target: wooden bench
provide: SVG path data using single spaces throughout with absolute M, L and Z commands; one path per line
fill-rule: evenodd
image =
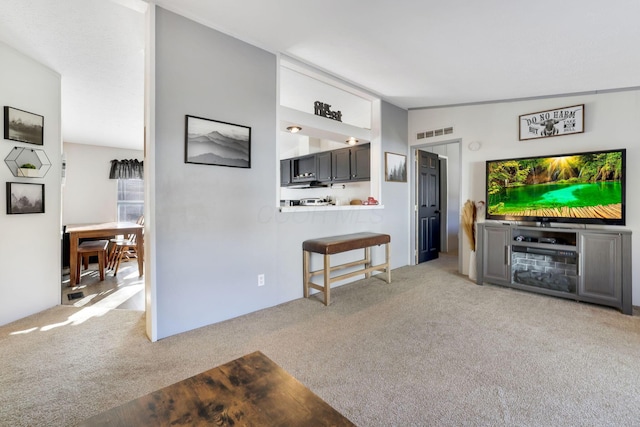
M 304 286 L 304 297 L 309 298 L 309 287 L 324 292 L 324 303 L 327 307 L 330 303 L 330 286 L 333 282 L 364 274 L 368 279 L 373 271 L 381 271 L 386 272 L 386 282 L 391 284 L 390 263 L 390 235 L 367 232 L 356 233 L 303 241 L 303 264 Z M 364 259 L 333 266 L 330 265 L 330 256 L 335 254 L 364 248 Z M 385 263 L 371 266 L 371 247 L 380 245 L 385 244 Z M 310 263 L 311 253 L 318 253 L 324 255 L 324 266 L 321 270 L 310 271 Z M 363 268 L 343 274 L 331 277 L 332 272 L 361 265 Z M 323 275 L 324 281 L 322 286 L 311 281 L 312 277 L 318 275 Z

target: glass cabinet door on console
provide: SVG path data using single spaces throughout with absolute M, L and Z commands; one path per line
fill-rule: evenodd
M 493 226 L 485 225 L 483 233 L 483 244 L 482 248 L 483 260 L 483 270 L 484 278 L 493 283 L 500 284 L 508 284 L 510 281 L 511 268 L 510 257 L 510 235 L 511 231 L 508 226 Z
M 620 235 L 582 232 L 580 236 L 580 251 L 581 255 L 578 293 L 582 300 L 602 303 L 604 301 L 620 304 L 622 296 L 620 283 L 621 279 L 621 251 L 622 239 Z

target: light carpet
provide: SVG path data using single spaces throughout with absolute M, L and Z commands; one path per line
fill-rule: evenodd
M 456 257 L 444 256 L 435 261 L 392 271 L 392 285 L 374 277 L 333 289 L 330 308 L 320 304 L 319 294 L 151 343 L 144 334 L 144 312 L 93 307 L 80 309 L 61 305 L 0 328 L 0 426 L 67 426 L 138 397 L 259 349 L 358 426 L 640 426 L 640 317 L 624 315 L 612 309 L 493 286 L 478 286 L 455 272 Z

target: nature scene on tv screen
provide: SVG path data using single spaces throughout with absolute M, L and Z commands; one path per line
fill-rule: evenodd
M 497 161 L 489 162 L 487 179 L 488 191 L 488 211 L 489 215 L 524 217 L 548 217 L 622 219 L 622 187 L 623 171 L 622 152 L 595 153 L 567 156 Z

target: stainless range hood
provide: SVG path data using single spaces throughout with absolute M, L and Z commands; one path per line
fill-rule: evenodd
M 319 188 L 328 187 L 328 184 L 323 183 L 316 181 L 308 181 L 310 182 L 305 182 L 297 184 L 289 185 L 288 184 L 285 188 L 297 189 L 312 188 Z

